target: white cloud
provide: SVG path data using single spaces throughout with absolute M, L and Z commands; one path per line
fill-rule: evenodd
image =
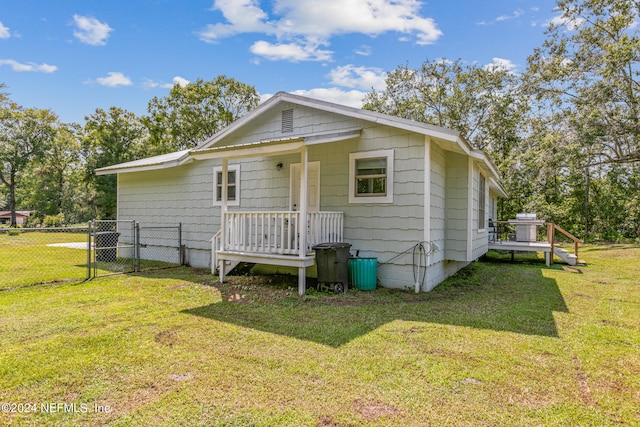
M 213 10 L 220 10 L 227 22 L 211 24 L 199 32 L 200 39 L 206 42 L 216 42 L 222 38 L 241 33 L 260 33 L 277 38 L 277 43 L 262 41 L 252 47 L 253 52 L 261 56 L 263 51 L 268 59 L 280 59 L 297 61 L 306 60 L 317 61 L 333 52 L 318 50 L 318 46 L 327 45 L 331 37 L 342 34 L 359 33 L 373 36 L 392 31 L 414 36 L 415 43 L 422 45 L 434 43 L 442 34 L 433 19 L 420 16 L 421 1 L 412 0 L 352 0 L 348 2 L 337 0 L 275 0 L 273 4 L 272 17 L 260 7 L 260 2 L 256 0 L 215 0 Z
M 514 73 L 517 67 L 511 60 L 506 59 L 502 58 L 494 57 L 490 63 L 484 66 L 485 70 L 492 71 L 506 71 L 510 73 Z
M 501 22 L 518 18 L 519 17 L 524 14 L 524 11 L 520 9 L 513 11 L 513 14 L 509 15 L 502 15 L 496 18 L 496 22 Z
M 345 91 L 338 88 L 315 88 L 308 90 L 297 90 L 289 92 L 296 95 L 304 96 L 337 104 L 349 106 L 355 108 L 362 108 L 363 104 L 363 100 L 368 92 L 356 90 Z M 260 94 L 260 103 L 263 103 L 275 95 L 273 94 L 268 93 L 264 94 Z
M 585 21 L 584 19 L 579 17 L 571 18 L 567 17 L 563 15 L 558 15 L 548 21 L 547 25 L 554 26 L 554 27 L 561 26 L 566 27 L 566 31 L 570 31 L 577 30 Z
M 250 47 L 250 51 L 256 55 L 264 57 L 269 60 L 285 60 L 293 62 L 308 61 L 327 61 L 331 59 L 332 51 L 322 50 L 312 44 L 303 45 L 294 43 L 283 43 L 273 44 L 266 41 L 257 41 Z
M 74 15 L 73 18 L 77 28 L 72 34 L 83 43 L 95 46 L 101 46 L 106 44 L 106 40 L 113 30 L 107 23 L 100 22 L 96 18 L 78 15 Z
M 0 24 L 0 39 L 8 39 L 11 35 L 8 27 L 4 26 L 1 21 Z
M 192 82 L 180 76 L 175 76 L 172 80 L 172 86 L 177 84 L 178 85 L 182 87 L 184 87 Z
M 354 52 L 358 55 L 363 56 L 370 56 L 372 53 L 372 47 L 368 45 L 361 45 L 361 46 L 357 48 Z
M 190 83 L 190 81 L 180 76 L 175 76 L 171 83 L 161 82 L 156 81 L 151 79 L 145 79 L 142 85 L 144 89 L 151 89 L 158 88 L 171 89 L 175 84 L 179 85 L 183 87 Z
M 208 25 L 199 33 L 201 40 L 208 42 L 214 42 L 221 38 L 228 37 L 239 33 L 248 32 L 257 32 L 272 33 L 274 30 L 274 26 L 266 22 L 268 16 L 259 6 L 259 2 L 255 0 L 215 0 L 212 10 L 220 10 L 229 24 L 217 23 Z
M 485 20 L 477 22 L 476 25 L 485 26 L 492 25 L 499 22 L 502 22 L 519 18 L 520 16 L 524 15 L 525 12 L 521 9 L 517 9 L 510 15 L 503 15 L 499 16 L 493 20 L 491 21 L 485 21 Z
M 126 86 L 130 86 L 133 84 L 130 78 L 119 72 L 108 72 L 107 77 L 101 77 L 96 79 L 95 82 L 100 85 L 111 87 Z
M 386 74 L 382 69 L 373 67 L 358 67 L 350 64 L 345 66 L 339 66 L 331 70 L 328 76 L 330 77 L 332 85 L 343 87 L 354 88 L 368 90 L 372 89 L 379 90 L 383 90 L 387 87 L 385 82 Z
M 0 65 L 7 65 L 11 67 L 13 71 L 18 72 L 37 72 L 50 73 L 55 72 L 58 68 L 57 66 L 46 64 L 24 63 L 20 63 L 14 60 L 10 59 L 0 59 Z
M 363 104 L 363 100 L 367 92 L 356 90 L 345 91 L 338 88 L 314 88 L 316 89 L 304 90 L 297 90 L 290 93 L 326 101 L 342 105 L 350 106 L 356 108 L 362 108 Z

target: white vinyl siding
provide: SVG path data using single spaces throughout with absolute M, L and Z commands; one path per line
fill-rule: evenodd
M 353 118 L 337 113 L 286 103 L 280 108 L 267 111 L 220 141 L 217 146 L 254 143 L 258 141 L 358 128 L 362 129 L 361 136 L 339 142 L 308 145 L 308 162 L 321 162 L 320 196 L 322 211 L 344 211 L 344 240 L 352 244 L 351 253 L 358 251 L 361 257 L 377 257 L 379 262 L 378 277 L 382 286 L 414 289 L 412 247 L 424 238 L 424 226 L 430 226 L 430 239 L 437 249 L 431 254 L 425 289 L 430 289 L 446 277 L 456 272 L 471 260 L 467 255 L 468 226 L 473 224 L 474 256 L 478 256 L 487 239 L 475 230 L 476 218 L 477 201 L 469 202 L 469 175 L 474 174 L 475 198 L 477 194 L 478 168 L 470 169 L 467 155 L 449 150 L 449 146 L 434 136 L 431 141 L 430 170 L 425 169 L 425 136 L 411 131 Z M 209 240 L 220 228 L 220 208 L 212 205 L 212 200 L 217 198 L 212 170 L 221 171 L 219 159 L 199 161 L 165 170 L 120 174 L 118 191 L 118 218 L 134 219 L 149 225 L 174 225 L 182 221 L 187 262 L 194 267 L 207 267 L 211 261 Z M 290 167 L 302 160 L 299 152 L 276 156 L 235 159 L 229 168 L 238 167 L 236 174 L 236 201 L 230 201 L 230 211 L 288 210 L 290 206 Z M 352 157 L 355 153 L 357 159 L 387 158 L 386 171 L 377 175 L 386 175 L 385 195 L 355 196 L 357 166 Z M 293 133 L 282 133 L 282 110 L 293 109 Z M 430 191 L 430 218 L 425 219 L 424 191 Z M 494 194 L 491 190 L 486 209 L 488 215 L 495 211 Z M 425 173 L 430 173 L 430 186 L 425 185 Z M 473 222 L 468 220 L 469 214 L 474 216 Z

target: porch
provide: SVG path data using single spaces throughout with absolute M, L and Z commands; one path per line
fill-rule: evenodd
M 507 221 L 490 221 L 489 230 L 489 240 L 488 249 L 500 251 L 510 251 L 513 262 L 516 252 L 544 252 L 546 265 L 549 266 L 554 263 L 554 256 L 557 256 L 569 265 L 573 266 L 581 262 L 578 259 L 578 250 L 579 244 L 583 242 L 556 224 L 542 221 L 528 221 L 511 220 Z M 545 238 L 541 239 L 537 232 L 533 233 L 532 239 L 523 241 L 514 239 L 517 234 L 515 229 L 518 225 L 533 226 L 535 230 L 538 226 L 546 228 Z M 574 245 L 574 249 L 573 253 L 561 248 L 557 247 L 556 232 L 560 232 L 572 241 Z
M 326 242 L 343 242 L 343 212 L 320 211 L 320 161 L 309 162 L 308 145 L 352 139 L 360 136 L 361 128 L 337 132 L 316 133 L 303 136 L 290 136 L 227 146 L 215 146 L 191 151 L 193 159 L 220 159 L 220 229 L 211 240 L 212 274 L 218 273 L 221 283 L 225 280 L 226 274 L 240 262 L 298 267 L 298 291 L 301 296 L 306 292 L 306 268 L 315 264 L 315 255 L 312 248 L 316 244 Z M 281 158 L 289 156 L 290 173 L 289 186 L 289 209 L 278 208 L 283 202 L 264 202 L 265 211 L 260 205 L 242 211 L 243 201 L 236 206 L 230 206 L 229 179 L 229 161 L 243 161 L 247 159 L 256 159 L 264 165 L 272 164 L 275 168 L 264 167 L 260 169 L 260 178 L 269 179 L 283 169 Z M 280 179 L 278 190 L 286 188 Z M 291 161 L 299 155 L 299 162 Z
M 344 212 L 306 212 L 306 221 L 301 221 L 302 213 L 298 211 L 234 211 L 223 213 L 223 226 L 211 240 L 212 273 L 218 273 L 221 281 L 239 262 L 244 262 L 295 267 L 299 268 L 300 280 L 304 281 L 303 276 L 306 272 L 306 268 L 315 264 L 315 254 L 312 248 L 317 244 L 325 242 L 343 242 Z

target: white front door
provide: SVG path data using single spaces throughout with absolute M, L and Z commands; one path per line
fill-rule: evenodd
M 308 212 L 318 212 L 320 208 L 320 162 L 310 162 L 306 165 L 308 166 L 307 193 L 307 205 Z M 300 211 L 300 189 L 302 168 L 300 163 L 291 164 L 290 203 L 290 209 L 296 211 Z

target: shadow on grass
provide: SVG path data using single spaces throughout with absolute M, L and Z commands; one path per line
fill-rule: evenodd
M 305 298 L 290 296 L 281 298 L 269 303 L 259 303 L 224 301 L 183 311 L 183 313 L 303 340 L 307 340 L 334 347 L 339 347 L 386 324 L 397 320 L 459 326 L 498 331 L 507 331 L 521 334 L 559 337 L 552 313 L 568 311 L 555 280 L 546 278 L 542 274 L 545 267 L 496 263 L 475 263 L 441 284 L 433 292 L 417 294 L 407 291 L 384 289 L 368 292 L 353 290 L 344 295 L 314 294 Z

